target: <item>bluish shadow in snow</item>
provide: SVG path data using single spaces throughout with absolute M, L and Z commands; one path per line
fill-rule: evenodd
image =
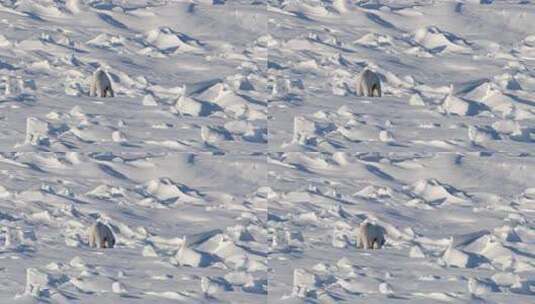
M 393 177 L 382 171 L 378 168 L 374 166 L 370 165 L 366 165 L 366 169 L 371 173 L 381 178 L 386 180 L 393 181 L 394 179 Z
M 98 17 L 105 22 L 115 27 L 117 27 L 123 29 L 128 29 L 128 27 L 124 24 L 118 21 L 109 15 L 107 14 L 101 13 L 97 13 Z
M 107 165 L 101 164 L 99 164 L 98 167 L 106 174 L 119 179 L 124 180 L 128 180 L 129 178 L 121 173 L 119 172 Z
M 377 24 L 390 29 L 395 29 L 396 27 L 391 23 L 383 19 L 377 15 L 372 13 L 367 13 L 365 14 L 368 19 L 376 23 Z
M 215 78 L 217 79 L 213 79 L 195 83 L 189 84 L 189 82 L 186 86 L 186 95 L 189 96 L 194 94 L 198 94 L 202 92 L 216 84 L 221 82 L 223 81 L 219 78 Z
M 462 12 L 464 8 L 464 3 L 457 3 L 455 7 L 455 12 L 461 14 L 462 14 Z
M 24 11 L 23 13 L 27 14 L 28 16 L 29 17 L 34 20 L 44 22 L 45 20 L 41 18 L 41 17 L 36 14 L 32 12 Z
M 15 70 L 15 67 L 7 63 L 0 60 L 0 70 L 4 69 L 9 70 Z

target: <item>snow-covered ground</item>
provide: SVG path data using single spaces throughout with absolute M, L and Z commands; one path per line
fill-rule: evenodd
M 534 25 L 535 7 L 531 1 L 487 1 L 496 2 L 486 6 L 476 1 L 365 1 L 359 6 L 346 5 L 344 0 L 323 1 L 324 6 L 317 5 L 321 1 L 304 0 L 300 1 L 281 1 L 285 4 L 268 8 L 269 27 L 271 36 L 268 63 L 270 74 L 276 77 L 272 99 L 269 104 L 269 145 L 271 151 L 469 151 L 481 150 L 498 151 L 527 151 L 535 140 L 535 34 Z M 379 100 L 355 96 L 355 78 L 366 66 L 382 75 L 384 97 Z
M 224 5 L 194 4 L 189 1 L 96 1 L 8 0 L 0 2 L 0 19 L 2 29 L 0 33 L 0 96 L 2 134 L 0 138 L 2 150 L 101 151 L 258 151 L 267 146 L 267 80 L 266 68 L 267 48 L 264 40 L 267 35 L 265 5 L 246 5 L 233 0 Z M 88 96 L 91 76 L 97 67 L 103 67 L 111 76 L 116 97 L 112 99 L 102 99 Z M 28 139 L 28 123 L 42 139 L 34 146 Z M 27 123 L 29 117 L 36 118 Z
M 396 303 L 402 300 L 412 303 L 452 302 L 457 303 L 477 302 L 478 297 L 482 303 L 533 303 L 535 273 L 533 207 L 535 203 L 535 158 L 527 156 L 475 153 L 405 153 L 395 154 L 338 152 L 334 154 L 288 152 L 272 155 L 269 160 L 268 180 L 273 190 L 268 206 L 268 226 L 273 237 L 270 246 L 269 300 L 278 303 L 301 303 L 296 296 L 314 299 L 319 303 Z M 367 218 L 384 227 L 387 233 L 386 247 L 379 250 L 363 250 L 355 247 L 358 224 Z M 469 286 L 473 280 L 479 282 L 473 290 Z
M 96 153 L 92 154 L 64 153 L 35 153 L 4 154 L 0 158 L 0 166 L 3 178 L 0 194 L 0 220 L 3 226 L 0 241 L 0 303 L 51 301 L 55 303 L 209 303 L 215 302 L 238 303 L 262 303 L 267 296 L 267 231 L 265 227 L 267 213 L 266 160 L 265 156 L 196 154 L 178 153 L 157 155 Z M 112 249 L 94 249 L 88 247 L 88 229 L 97 220 L 110 225 L 117 239 L 116 247 Z
M 0 0 L 0 176 L 0 303 L 535 303 L 535 2 L 527 0 Z M 384 228 L 386 243 L 380 250 L 356 248 L 360 224 L 366 220 Z M 382 79 L 382 98 L 356 96 L 355 80 L 366 67 Z M 115 248 L 98 249 L 89 247 L 89 229 L 97 220 L 109 226 L 117 240 Z M 97 67 L 108 71 L 116 96 L 112 98 L 88 97 L 92 76 Z

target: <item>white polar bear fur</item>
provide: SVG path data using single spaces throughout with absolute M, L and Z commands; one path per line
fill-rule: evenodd
M 100 248 L 113 248 L 115 244 L 115 238 L 110 228 L 106 225 L 100 222 L 98 222 L 91 226 L 89 233 L 89 246 L 95 248 L 95 247 Z
M 370 70 L 366 69 L 357 77 L 356 92 L 358 96 L 375 97 L 381 97 L 382 95 L 380 78 L 376 73 Z
M 107 97 L 114 97 L 114 90 L 113 92 L 111 81 L 109 77 L 106 72 L 101 69 L 97 69 L 93 74 L 93 77 L 90 90 L 90 96 Z
M 360 226 L 359 230 L 357 246 L 359 248 L 370 249 L 380 249 L 384 245 L 385 241 L 384 234 L 385 236 L 385 230 L 382 226 L 374 224 L 367 222 L 363 222 Z

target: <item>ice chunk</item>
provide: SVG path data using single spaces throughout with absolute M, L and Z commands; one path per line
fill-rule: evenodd
M 209 109 L 207 105 L 202 102 L 186 96 L 181 96 L 177 101 L 175 107 L 179 112 L 179 113 L 183 115 L 187 115 L 195 117 L 205 116 L 209 115 Z
M 425 258 L 425 255 L 422 250 L 420 246 L 414 245 L 416 246 L 411 247 L 409 254 L 410 257 L 413 258 Z
M 151 245 L 148 245 L 144 246 L 142 253 L 143 256 L 148 257 L 158 257 L 158 255 L 155 250 L 153 246 Z
M 50 278 L 48 274 L 39 270 L 36 268 L 26 268 L 26 282 L 25 293 L 37 297 L 42 296 L 40 295 L 50 287 L 48 287 L 50 280 Z
M 126 289 L 125 289 L 124 285 L 117 281 L 112 283 L 112 291 L 117 294 L 124 294 L 126 293 Z
M 26 134 L 25 143 L 33 145 L 49 145 L 49 137 L 48 137 L 50 129 L 50 124 L 45 121 L 35 117 L 28 117 L 26 123 Z
M 487 280 L 482 280 L 475 278 L 470 278 L 468 281 L 468 289 L 470 293 L 478 296 L 492 292 L 496 292 L 500 290 L 499 289 L 493 281 Z
M 444 263 L 445 261 L 448 266 L 452 266 L 460 268 L 468 268 L 474 264 L 472 262 L 471 264 L 471 259 L 470 255 L 460 250 L 456 249 L 452 247 L 448 247 L 448 249 L 444 252 L 443 257 Z
M 441 107 L 446 113 L 451 114 L 455 114 L 461 116 L 471 116 L 476 115 L 478 111 L 478 107 L 476 103 L 462 99 L 458 97 L 452 95 L 448 95 L 444 101 Z
M 294 270 L 293 277 L 293 294 L 299 297 L 306 297 L 312 291 L 316 290 L 320 285 L 320 281 L 319 277 L 315 274 L 308 271 L 304 269 L 299 268 Z
M 233 290 L 232 286 L 223 278 L 219 277 L 212 278 L 210 277 L 202 277 L 201 280 L 201 289 L 206 295 L 210 295 L 210 296 L 220 292 L 229 291 Z
M 213 263 L 213 258 L 207 254 L 188 247 L 183 245 L 176 254 L 175 258 L 177 262 L 181 265 L 195 267 L 206 267 Z

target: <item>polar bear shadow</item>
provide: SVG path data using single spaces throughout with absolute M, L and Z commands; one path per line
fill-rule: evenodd
M 357 248 L 370 249 L 378 249 L 382 248 L 385 243 L 385 236 L 386 232 L 385 228 L 377 224 L 373 224 L 369 222 L 365 221 L 366 222 L 361 223 L 357 237 Z
M 357 96 L 374 97 L 381 97 L 382 95 L 381 81 L 380 76 L 376 73 L 366 68 L 356 79 L 356 92 Z
M 110 227 L 100 222 L 97 222 L 90 227 L 89 232 L 89 246 L 93 248 L 112 248 L 115 246 L 116 240 L 114 235 Z
M 112 87 L 112 83 L 109 75 L 105 71 L 99 68 L 93 73 L 89 96 L 94 97 L 114 97 L 115 95 Z

